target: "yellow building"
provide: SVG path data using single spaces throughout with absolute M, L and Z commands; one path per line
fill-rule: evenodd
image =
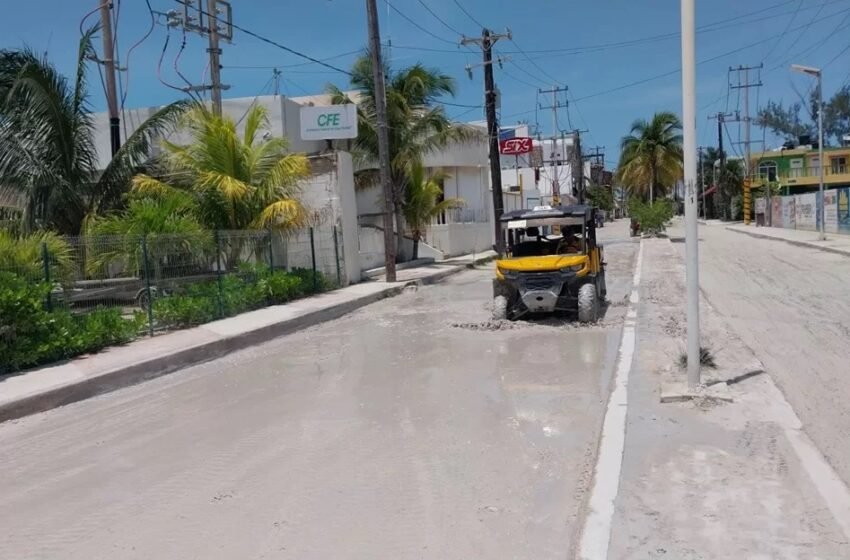
M 820 168 L 818 149 L 804 148 L 785 149 L 752 154 L 753 168 L 753 188 L 761 187 L 765 182 L 775 183 L 783 187 L 783 194 L 800 194 L 817 189 L 819 184 Z M 824 148 L 824 184 L 827 189 L 850 186 L 850 147 Z

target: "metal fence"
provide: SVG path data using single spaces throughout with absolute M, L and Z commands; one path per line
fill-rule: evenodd
M 0 273 L 11 273 L 33 284 L 45 283 L 52 286 L 44 304 L 48 310 L 65 309 L 76 315 L 103 308 L 120 309 L 123 316 L 137 320 L 148 333 L 195 325 L 340 286 L 343 280 L 341 234 L 336 226 L 327 225 L 286 232 L 270 231 L 216 231 L 193 234 L 164 234 L 140 236 L 81 236 L 32 246 L 14 259 L 0 260 Z

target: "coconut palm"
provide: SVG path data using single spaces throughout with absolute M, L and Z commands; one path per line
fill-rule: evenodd
M 417 259 L 419 242 L 424 238 L 424 233 L 433 220 L 448 210 L 464 206 L 464 201 L 458 198 L 453 198 L 437 201 L 443 195 L 442 182 L 449 176 L 444 173 L 438 173 L 427 177 L 425 169 L 421 162 L 415 162 L 410 166 L 403 208 L 404 219 L 412 236 L 413 242 L 413 259 Z
M 161 157 L 159 174 L 140 174 L 133 178 L 133 192 L 150 196 L 172 196 L 178 193 L 191 197 L 196 219 L 206 228 L 212 230 L 285 229 L 302 225 L 308 216 L 299 199 L 299 183 L 310 171 L 305 155 L 286 153 L 286 139 L 270 137 L 257 140 L 258 133 L 269 126 L 267 110 L 262 106 L 252 105 L 245 117 L 244 134 L 238 135 L 236 123 L 229 117 L 215 115 L 199 105 L 187 112 L 181 124 L 191 136 L 191 141 L 187 146 L 164 141 L 165 152 Z
M 73 262 L 73 252 L 68 242 L 53 232 L 43 231 L 21 236 L 17 236 L 5 231 L 0 230 L 0 272 L 10 272 L 22 277 L 32 280 L 44 278 L 46 263 L 52 278 L 60 278 L 66 276 L 71 269 Z
M 456 95 L 455 79 L 437 70 L 416 64 L 396 71 L 387 68 L 385 72 L 390 165 L 399 255 L 403 246 L 403 210 L 410 169 L 427 155 L 454 142 L 465 142 L 482 135 L 477 129 L 452 123 L 441 106 L 435 104 L 440 97 Z M 351 85 L 360 92 L 353 100 L 336 86 L 327 86 L 333 103 L 358 103 L 358 137 L 350 148 L 361 171 L 357 177 L 359 186 L 372 186 L 378 183 L 374 167 L 378 160 L 378 141 L 374 83 L 371 57 L 366 53 L 355 61 L 351 73 Z
M 633 122 L 630 133 L 621 140 L 621 151 L 619 168 L 617 172 L 617 179 L 633 193 L 653 201 L 656 194 L 662 194 L 675 185 L 681 177 L 683 156 L 682 147 L 681 122 L 675 114 L 668 112 L 661 112 L 654 115 L 651 121 L 640 119 Z
M 79 44 L 76 74 L 70 82 L 45 58 L 28 49 L 0 51 L 0 178 L 0 200 L 21 210 L 21 230 L 26 231 L 42 228 L 51 228 L 66 234 L 78 234 L 86 217 L 120 207 L 132 177 L 148 159 L 151 142 L 166 132 L 188 106 L 188 102 L 177 102 L 160 109 L 131 134 L 104 169 L 99 169 L 95 140 L 95 126 L 89 109 L 85 62 L 95 55 L 91 41 L 96 29 L 83 34 Z

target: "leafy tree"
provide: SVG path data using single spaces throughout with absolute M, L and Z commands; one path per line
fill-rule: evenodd
M 651 121 L 640 119 L 633 122 L 630 134 L 622 138 L 620 163 L 616 178 L 633 193 L 653 201 L 656 194 L 663 194 L 681 178 L 683 157 L 682 149 L 681 123 L 675 114 L 668 112 L 654 114 Z
M 195 219 L 208 230 L 285 229 L 304 225 L 308 214 L 299 199 L 299 183 L 310 171 L 305 155 L 286 153 L 287 142 L 282 138 L 257 138 L 258 132 L 269 125 L 265 107 L 253 105 L 246 114 L 244 135 L 238 135 L 235 121 L 226 116 L 216 116 L 200 105 L 187 112 L 182 123 L 192 137 L 191 143 L 184 146 L 165 141 L 160 175 L 139 174 L 133 178 L 133 191 L 151 197 L 190 197 Z
M 456 91 L 454 79 L 438 70 L 416 64 L 397 71 L 386 68 L 385 75 L 387 80 L 386 95 L 391 177 L 399 256 L 403 245 L 403 210 L 406 190 L 412 165 L 423 160 L 424 156 L 453 142 L 464 142 L 480 137 L 481 133 L 472 128 L 451 123 L 442 106 L 434 104 L 441 96 L 454 96 Z M 377 185 L 378 142 L 374 84 L 371 59 L 368 53 L 360 57 L 352 67 L 351 85 L 360 92 L 355 99 L 358 105 L 358 137 L 349 148 L 362 171 L 358 173 L 358 184 L 362 186 Z M 332 85 L 327 88 L 334 103 L 351 103 L 352 99 L 339 88 Z
M 438 202 L 438 198 L 442 195 L 441 182 L 449 175 L 440 173 L 427 177 L 424 166 L 419 161 L 411 164 L 403 209 L 404 217 L 413 239 L 413 259 L 417 259 L 419 242 L 423 239 L 425 231 L 434 218 L 451 209 L 462 207 L 464 203 L 461 199 L 451 198 Z
M 630 215 L 639 221 L 642 232 L 652 235 L 657 235 L 665 231 L 668 224 L 673 216 L 673 208 L 670 200 L 662 199 L 651 203 L 647 203 L 637 197 L 631 197 L 629 205 Z
M 806 100 L 801 96 L 800 101 L 791 104 L 786 107 L 783 103 L 770 101 L 759 113 L 756 122 L 760 126 L 768 129 L 778 136 L 790 141 L 796 141 L 800 136 L 807 135 L 813 140 L 817 140 L 818 128 L 817 120 L 819 88 L 815 87 Z M 829 100 L 824 101 L 824 129 L 825 143 L 835 140 L 840 141 L 843 135 L 850 133 L 850 84 L 839 89 Z
M 614 207 L 614 199 L 610 188 L 603 186 L 592 186 L 587 191 L 587 199 L 592 205 L 607 212 L 613 211 Z
M 79 234 L 86 217 L 121 207 L 123 194 L 129 189 L 132 177 L 148 159 L 151 141 L 170 130 L 189 102 L 177 102 L 162 108 L 139 126 L 103 170 L 99 169 L 95 140 L 95 126 L 89 109 L 85 62 L 95 55 L 91 41 L 97 28 L 92 28 L 81 38 L 77 55 L 77 69 L 72 82 L 62 76 L 48 60 L 29 49 L 0 51 L 0 175 L 3 179 L 0 189 L 0 200 L 14 201 L 13 205 L 22 208 L 20 230 L 27 231 L 42 228 L 52 228 L 63 234 Z

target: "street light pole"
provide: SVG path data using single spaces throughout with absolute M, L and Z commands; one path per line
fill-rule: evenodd
M 794 71 L 806 74 L 817 78 L 818 89 L 819 93 L 818 106 L 818 139 L 819 161 L 819 190 L 820 204 L 818 208 L 819 228 L 819 236 L 820 240 L 826 240 L 825 231 L 824 192 L 824 168 L 825 164 L 823 151 L 824 145 L 823 114 L 822 69 L 814 68 L 796 64 L 792 64 L 790 68 Z
M 698 240 L 697 168 L 696 117 L 696 66 L 695 43 L 695 0 L 681 0 L 681 38 L 682 60 L 683 116 L 683 138 L 685 194 L 685 213 L 687 324 L 687 379 L 689 388 L 694 389 L 700 385 L 700 328 L 699 311 Z

